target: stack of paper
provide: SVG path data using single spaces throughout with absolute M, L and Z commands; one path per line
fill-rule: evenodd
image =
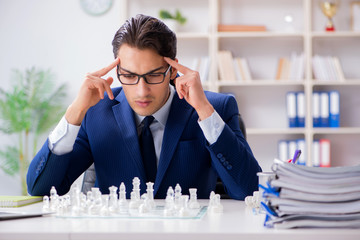
M 354 228 L 360 228 L 360 165 L 356 166 L 322 168 L 310 167 L 284 162 L 276 159 L 272 168 L 277 177 L 266 186 L 264 192 L 267 203 L 262 203 L 262 207 L 267 211 L 267 217 L 264 226 L 279 228 L 287 228 L 306 227 L 310 228 L 327 227 Z

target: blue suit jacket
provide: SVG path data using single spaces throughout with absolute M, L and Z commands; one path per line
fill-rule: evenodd
M 225 122 L 225 127 L 216 143 L 209 146 L 198 123 L 198 116 L 196 112 L 186 101 L 181 99 L 175 94 L 165 128 L 162 147 L 157 174 L 154 186 L 154 194 L 156 198 L 165 198 L 169 186 L 175 187 L 178 182 L 182 188 L 184 194 L 188 194 L 188 188 L 198 188 L 198 198 L 208 198 L 211 191 L 215 189 L 216 182 L 219 175 L 224 184 L 226 192 L 234 199 L 243 199 L 257 189 L 258 182 L 256 174 L 261 170 L 240 130 L 238 116 L 238 109 L 236 101 L 233 97 L 223 94 L 206 92 L 207 98 Z M 142 161 L 133 111 L 127 101 L 121 87 L 112 90 L 116 97 L 113 101 L 106 97 L 88 111 L 83 121 L 72 152 L 59 156 L 54 154 L 49 150 L 47 140 L 30 165 L 27 176 L 28 192 L 32 195 L 48 195 L 51 187 L 55 186 L 60 195 L 67 193 L 72 183 L 94 162 L 96 172 L 97 184 L 102 193 L 109 193 L 108 187 L 113 185 L 118 186 L 124 181 L 127 191 L 128 199 L 132 188 L 132 180 L 135 176 L 141 179 L 141 194 L 146 191 L 144 166 Z

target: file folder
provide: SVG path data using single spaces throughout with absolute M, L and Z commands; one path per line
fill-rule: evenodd
M 297 127 L 305 127 L 305 96 L 304 92 L 297 92 L 296 95 L 297 109 L 296 107 L 297 113 L 297 118 L 298 122 Z
M 278 143 L 278 153 L 279 159 L 283 161 L 287 161 L 288 159 L 289 154 L 288 153 L 288 144 L 286 140 L 280 140 Z
M 302 165 L 306 165 L 306 148 L 305 139 L 298 139 L 297 142 L 297 149 L 301 150 L 301 154 L 297 162 L 297 164 Z
M 320 95 L 320 126 L 323 127 L 329 127 L 329 96 L 328 92 L 321 92 Z
M 287 115 L 289 123 L 289 127 L 292 128 L 297 127 L 298 123 L 297 125 L 296 108 L 296 92 L 288 92 L 286 96 L 287 110 Z
M 312 166 L 315 167 L 319 167 L 320 165 L 320 144 L 319 140 L 314 140 L 313 143 L 312 148 L 313 146 L 313 153 Z
M 338 91 L 330 91 L 329 94 L 330 109 L 329 110 L 329 126 L 334 128 L 338 128 L 340 125 L 340 96 Z
M 287 160 L 289 159 L 293 159 L 293 155 L 297 149 L 297 141 L 295 140 L 289 140 L 288 143 L 288 156 Z
M 330 167 L 330 141 L 327 139 L 321 139 L 319 140 L 320 144 L 320 166 L 323 167 Z
M 312 111 L 313 123 L 313 127 L 320 127 L 320 93 L 318 92 L 313 92 L 312 97 Z

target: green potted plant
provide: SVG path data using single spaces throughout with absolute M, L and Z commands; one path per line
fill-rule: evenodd
M 178 9 L 175 12 L 175 14 L 171 14 L 168 10 L 161 9 L 159 12 L 159 16 L 168 27 L 175 32 L 177 31 L 178 25 L 183 25 L 185 24 L 187 20 L 181 13 Z
M 12 82 L 13 86 L 8 92 L 0 87 L 0 131 L 12 137 L 17 136 L 17 145 L 9 145 L 0 149 L 0 168 L 7 174 L 13 176 L 20 173 L 22 195 L 27 195 L 26 180 L 26 175 L 29 162 L 35 155 L 38 150 L 38 140 L 41 135 L 48 132 L 59 120 L 65 111 L 63 104 L 66 93 L 66 85 L 62 84 L 57 87 L 53 80 L 53 74 L 48 70 L 46 71 L 38 70 L 34 67 L 23 72 L 14 69 Z

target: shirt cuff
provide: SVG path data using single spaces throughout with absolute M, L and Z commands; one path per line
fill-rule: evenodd
M 80 129 L 80 126 L 73 125 L 68 123 L 64 115 L 58 124 L 52 132 L 50 134 L 48 140 L 49 149 L 55 154 L 60 155 L 68 153 L 72 151 L 77 136 Z
M 201 121 L 200 120 L 198 121 L 199 125 L 203 132 L 205 137 L 209 143 L 210 145 L 216 142 L 218 138 L 222 132 L 224 128 L 225 124 L 223 120 L 220 116 L 216 111 L 214 111 L 211 116 Z

